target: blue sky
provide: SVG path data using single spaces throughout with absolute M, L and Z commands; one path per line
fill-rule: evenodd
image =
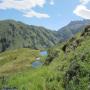
M 21 21 L 27 24 L 41 26 L 45 26 L 43 27 L 49 28 L 53 30 L 57 30 L 67 24 L 71 21 L 76 20 L 86 19 L 90 19 L 90 9 L 89 11 L 90 5 L 90 0 L 0 0 L 0 20 L 9 19 L 15 19 L 13 20 Z

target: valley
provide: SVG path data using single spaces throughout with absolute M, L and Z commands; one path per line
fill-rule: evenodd
M 11 90 L 89 90 L 90 88 L 90 26 L 87 26 L 89 23 L 80 24 L 82 22 L 79 22 L 79 27 L 77 27 L 77 28 L 77 32 L 74 33 L 73 27 L 72 27 L 73 23 L 68 25 L 71 25 L 73 33 L 72 35 L 70 31 L 66 32 L 71 29 L 70 28 L 62 30 L 62 34 L 61 36 L 61 31 L 54 31 L 56 32 L 46 30 L 41 30 L 41 27 L 32 27 L 33 29 L 32 31 L 31 26 L 29 26 L 25 25 L 25 30 L 20 29 L 20 27 L 24 28 L 24 27 L 21 26 L 21 23 L 18 23 L 10 21 L 7 24 L 7 20 L 2 22 L 8 27 L 1 28 L 0 29 L 0 51 L 1 49 L 0 58 L 0 89 L 3 90 L 3 89 L 8 90 L 8 88 Z M 33 44 L 27 42 L 31 40 Z M 32 39 L 31 36 L 33 33 L 34 33 L 34 35 Z M 0 24 L 1 27 L 4 25 L 4 24 Z M 78 22 L 75 26 L 78 26 Z M 11 27 L 12 25 L 13 29 L 9 27 Z M 27 29 L 26 28 L 30 28 L 29 30 Z M 60 32 L 60 33 L 57 34 L 57 32 Z M 26 32 L 22 31 L 26 30 Z M 76 22 L 73 24 L 75 25 Z M 75 31 L 76 31 L 76 30 L 74 27 Z M 25 36 L 26 38 L 23 37 Z M 65 36 L 67 37 L 62 37 Z

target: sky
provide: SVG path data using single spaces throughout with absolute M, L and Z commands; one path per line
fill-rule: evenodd
M 14 19 L 14 20 L 23 22 L 30 25 L 44 26 L 45 27 L 53 30 L 57 30 L 66 25 L 70 22 L 75 20 L 90 19 L 90 0 L 0 0 L 0 20 L 10 19 Z

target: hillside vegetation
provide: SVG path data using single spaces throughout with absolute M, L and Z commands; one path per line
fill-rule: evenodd
M 43 56 L 39 53 L 42 51 L 38 50 L 35 50 L 24 48 L 20 49 L 19 49 L 8 51 L 6 51 L 0 54 L 0 76 L 11 74 L 15 74 L 15 73 L 19 72 L 19 73 L 25 70 L 32 69 L 32 63 L 36 61 L 39 61 L 43 63 L 45 58 L 48 56 L 44 55 L 46 56 Z M 37 60 L 37 58 L 40 58 L 40 60 Z
M 8 62 L 3 61 L 2 63 L 0 62 L 1 66 L 2 69 L 0 69 L 2 76 L 1 74 L 1 79 L 0 86 L 1 88 L 6 87 L 16 88 L 19 90 L 90 90 L 90 26 L 87 26 L 83 32 L 82 33 L 78 33 L 75 37 L 73 37 L 69 40 L 65 42 L 58 44 L 57 45 L 53 47 L 48 50 L 48 56 L 45 62 L 44 66 L 43 66 L 40 68 L 35 69 L 33 68 L 28 68 L 21 70 L 23 69 L 16 68 L 16 69 L 21 71 L 17 72 L 19 71 L 15 71 L 15 73 L 10 73 L 13 71 L 5 72 L 12 67 L 8 65 L 12 65 L 14 59 L 13 60 L 12 58 L 10 63 L 9 60 L 5 60 Z M 20 66 L 24 59 L 24 62 L 28 63 L 29 59 L 28 61 L 26 60 L 25 62 L 24 58 L 26 58 L 27 54 L 24 53 L 24 51 L 23 52 L 25 55 L 21 55 L 19 50 L 17 53 L 9 53 L 8 51 L 0 54 L 1 59 L 0 60 L 1 61 L 4 57 L 9 55 L 15 58 L 13 54 L 17 54 L 18 52 L 17 59 L 16 58 L 15 62 L 18 61 L 17 64 L 20 60 Z M 2 70 L 6 71 L 2 73 Z M 35 51 L 35 53 L 39 52 L 37 51 Z M 3 68 L 4 66 L 8 68 Z M 31 62 L 33 59 L 29 61 Z M 29 52 L 28 56 L 30 54 Z M 38 54 L 34 54 L 37 55 L 39 55 Z M 22 52 L 22 50 L 20 51 Z M 13 52 L 12 50 L 11 52 Z M 31 50 L 30 52 L 32 52 Z M 4 76 L 4 80 L 3 78 Z
M 14 49 L 21 48 L 29 48 L 38 49 L 47 48 L 52 46 L 56 44 L 59 40 L 55 35 L 57 33 L 50 31 L 52 30 L 49 30 L 43 27 L 35 26 L 31 25 L 27 25 L 23 23 L 12 20 L 3 20 L 5 21 L 0 21 L 0 49 L 1 53 L 3 51 Z
M 90 20 L 77 21 L 73 21 L 71 22 L 66 26 L 57 31 L 50 30 L 43 27 L 30 25 L 27 25 L 21 22 L 16 21 L 12 20 L 2 20 L 4 21 L 0 21 L 0 52 L 2 52 L 8 50 L 12 50 L 20 48 L 27 48 L 38 49 L 49 48 L 55 45 L 59 42 L 63 42 L 69 39 L 75 35 L 76 33 L 81 32 L 82 32 L 84 27 L 89 24 L 90 24 Z
M 89 90 L 90 88 L 90 26 L 87 26 L 84 31 L 83 33 L 80 33 L 71 39 L 69 40 L 65 43 L 62 44 L 64 45 L 58 45 L 53 48 L 53 51 L 51 48 L 50 52 L 49 50 L 50 54 L 46 63 L 46 64 L 50 64 L 50 67 L 53 67 L 53 71 L 56 71 L 57 75 L 55 80 L 50 81 L 51 83 L 55 81 L 57 82 L 56 86 L 52 87 L 56 89 L 52 89 L 55 90 Z

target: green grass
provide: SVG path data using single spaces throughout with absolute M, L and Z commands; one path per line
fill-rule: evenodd
M 62 48 L 65 43 L 62 44 L 63 45 L 59 44 L 48 50 L 49 54 L 47 58 L 47 61 L 48 60 L 52 59 L 52 63 L 51 61 L 48 65 L 45 65 L 41 67 L 36 69 L 32 68 L 31 68 L 31 64 L 35 59 L 36 57 L 40 56 L 39 53 L 40 52 L 39 50 L 23 49 L 1 53 L 0 56 L 0 75 L 3 76 L 3 74 L 6 78 L 5 84 L 0 83 L 1 88 L 2 87 L 6 85 L 6 86 L 11 87 L 17 87 L 18 89 L 19 90 L 89 90 L 90 83 L 90 36 L 85 37 L 87 38 L 83 38 L 83 41 L 81 42 L 80 43 L 75 50 L 74 50 L 69 47 L 73 45 L 73 42 L 69 40 L 66 43 L 68 43 L 68 47 L 67 47 L 69 51 L 65 54 L 62 50 Z M 81 39 L 83 37 L 77 36 L 75 40 Z M 43 62 L 46 58 L 47 57 L 41 57 L 41 59 Z M 53 60 L 52 58 L 53 56 Z M 29 64 L 30 66 L 28 66 Z
M 12 73 L 16 73 L 18 71 L 22 71 L 23 70 L 31 67 L 31 63 L 36 60 L 37 57 L 40 57 L 39 53 L 40 51 L 39 50 L 35 50 L 29 49 L 23 48 L 25 49 L 19 49 L 11 51 L 7 51 L 3 53 L 0 54 L 0 75 L 5 74 Z

